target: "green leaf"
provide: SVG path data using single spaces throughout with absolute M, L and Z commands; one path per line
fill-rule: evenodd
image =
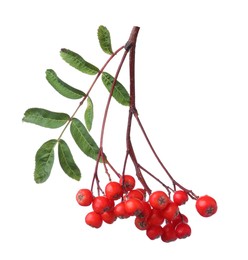
M 62 50 L 61 48 L 60 54 L 63 59 L 73 67 L 84 73 L 91 75 L 94 75 L 98 73 L 99 71 L 99 69 L 93 65 L 84 60 L 80 55 L 70 50 L 63 48 Z
M 98 32 L 98 37 L 100 45 L 103 51 L 108 54 L 113 54 L 111 42 L 111 39 L 110 34 L 107 28 L 101 25 L 100 27 L 99 25 Z
M 81 150 L 88 156 L 96 160 L 98 157 L 99 149 L 97 145 L 85 127 L 81 121 L 75 118 L 73 118 L 71 122 L 70 128 L 71 134 L 76 143 Z
M 57 141 L 58 140 L 53 139 L 44 143 L 38 150 L 35 157 L 35 164 L 34 179 L 36 183 L 42 183 L 46 181 L 49 178 L 54 161 L 54 146 L 56 145 Z
M 130 98 L 129 94 L 125 88 L 121 83 L 117 81 L 113 92 L 113 96 L 116 100 L 117 101 L 121 104 L 127 106 L 129 106 L 130 102 Z M 112 77 L 109 73 L 105 72 L 103 72 L 102 75 L 102 80 L 105 86 L 108 90 L 110 92 L 114 81 L 114 77 Z
M 87 105 L 84 116 L 86 126 L 88 130 L 89 131 L 90 131 L 92 127 L 93 117 L 94 116 L 93 109 L 93 103 L 91 99 L 90 98 L 89 96 L 87 99 Z
M 68 114 L 62 113 L 53 112 L 45 109 L 39 108 L 31 108 L 27 110 L 26 111 L 22 120 L 25 122 L 27 122 L 39 125 L 40 126 L 48 128 L 58 128 L 64 125 L 70 118 Z
M 58 149 L 59 161 L 62 168 L 65 173 L 70 177 L 75 180 L 79 181 L 81 177 L 81 173 L 80 170 L 76 164 L 74 160 L 70 150 L 67 144 L 64 140 L 60 139 L 59 143 L 58 144 Z
M 72 99 L 78 99 L 83 97 L 84 95 L 85 97 L 85 93 L 77 89 L 72 87 L 60 79 L 57 75 L 52 69 L 48 69 L 47 71 L 46 69 L 46 78 L 52 87 L 62 95 L 65 97 Z

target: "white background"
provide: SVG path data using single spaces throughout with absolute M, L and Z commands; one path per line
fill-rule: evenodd
M 128 1 L 72 1 L 24 1 L 2 1 L 0 6 L 1 46 L 1 160 L 0 189 L 1 211 L 0 217 L 1 259 L 82 259 L 86 257 L 106 259 L 147 259 L 152 258 L 181 259 L 223 259 L 227 257 L 247 260 L 246 238 L 247 231 L 247 187 L 245 177 L 248 171 L 248 115 L 247 73 L 248 65 L 248 8 L 247 1 Z M 193 200 L 182 207 L 182 212 L 188 216 L 192 230 L 192 237 L 169 244 L 163 243 L 159 240 L 150 241 L 143 232 L 137 230 L 130 219 L 116 222 L 112 225 L 103 225 L 101 229 L 93 229 L 85 225 L 84 216 L 91 208 L 80 208 L 75 201 L 75 194 L 79 188 L 90 186 L 95 163 L 83 155 L 72 141 L 68 130 L 64 137 L 70 145 L 75 159 L 82 170 L 82 179 L 79 183 L 68 178 L 61 170 L 56 157 L 53 172 L 46 183 L 38 185 L 33 181 L 34 159 L 35 153 L 42 143 L 59 135 L 61 129 L 51 130 L 21 122 L 26 108 L 39 107 L 71 114 L 79 102 L 68 100 L 55 92 L 45 80 L 45 70 L 52 67 L 64 81 L 85 91 L 93 78 L 76 71 L 65 63 L 59 56 L 59 48 L 68 48 L 79 53 L 87 60 L 100 67 L 108 57 L 99 48 L 96 35 L 97 27 L 102 24 L 110 30 L 114 49 L 125 43 L 133 26 L 141 26 L 137 42 L 136 69 L 137 105 L 141 120 L 157 152 L 175 179 L 199 195 L 209 194 L 217 199 L 219 207 L 218 213 L 211 218 L 205 219 L 199 216 L 195 210 Z M 114 166 L 121 170 L 125 148 L 125 134 L 127 109 L 118 105 L 113 100 L 106 130 L 105 150 Z M 167 180 L 151 154 L 140 131 L 134 124 L 132 136 L 138 158 L 143 165 L 168 184 Z M 98 141 L 100 124 L 107 96 L 107 92 L 99 81 L 91 95 L 95 104 L 95 118 L 92 134 Z M 128 63 L 126 62 L 119 80 L 128 87 Z M 148 180 L 154 190 L 162 187 Z M 113 74 L 114 65 L 107 70 Z M 83 117 L 83 109 L 77 115 Z M 118 63 L 119 55 L 113 63 Z

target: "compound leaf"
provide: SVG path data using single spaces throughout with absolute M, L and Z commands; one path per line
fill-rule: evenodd
M 123 105 L 128 106 L 129 106 L 130 102 L 130 98 L 129 94 L 123 85 L 118 81 L 116 81 L 116 84 L 113 92 L 113 96 L 116 100 L 118 102 Z M 109 73 L 105 72 L 103 72 L 102 75 L 102 80 L 105 86 L 108 90 L 110 92 L 114 82 L 114 77 L 112 77 Z
M 85 123 L 88 130 L 89 131 L 90 131 L 92 127 L 93 117 L 94 116 L 93 109 L 93 103 L 91 99 L 90 98 L 89 96 L 87 99 L 87 105 L 84 115 Z
M 76 164 L 74 160 L 68 145 L 67 144 L 64 140 L 60 139 L 58 145 L 58 152 L 59 160 L 61 167 L 66 174 L 73 179 L 79 181 L 81 177 L 81 173 L 80 170 Z
M 98 39 L 101 47 L 104 52 L 111 55 L 112 54 L 113 54 L 111 42 L 111 39 L 110 34 L 107 28 L 101 25 L 100 27 L 99 25 L 98 32 Z
M 64 125 L 70 118 L 69 114 L 54 112 L 45 109 L 39 108 L 31 108 L 27 110 L 26 111 L 22 120 L 25 122 L 27 122 L 39 125 L 40 126 L 48 128 L 58 128 Z
M 84 95 L 85 97 L 85 93 L 75 88 L 74 88 L 63 81 L 62 81 L 52 69 L 47 69 L 46 72 L 46 79 L 55 90 L 65 97 L 72 99 L 78 99 L 83 97 Z
M 57 141 L 58 140 L 53 139 L 44 143 L 38 150 L 35 157 L 35 164 L 34 179 L 36 183 L 42 183 L 46 181 L 49 178 L 54 161 L 54 146 L 56 145 Z
M 91 75 L 94 75 L 98 73 L 99 71 L 99 69 L 93 65 L 86 61 L 78 54 L 68 49 L 63 48 L 62 50 L 61 48 L 60 54 L 63 59 L 64 60 L 73 67 L 84 73 Z
M 71 122 L 70 128 L 71 134 L 76 143 L 81 150 L 88 156 L 95 160 L 98 158 L 99 150 L 98 146 L 97 145 L 85 127 L 81 121 L 76 118 L 73 118 Z

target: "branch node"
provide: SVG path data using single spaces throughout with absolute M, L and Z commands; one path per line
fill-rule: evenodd
M 136 105 L 130 105 L 130 111 L 135 117 L 138 116 L 138 112 L 135 106 Z
M 128 40 L 124 47 L 127 52 L 130 50 L 133 45 L 133 43 L 129 41 Z

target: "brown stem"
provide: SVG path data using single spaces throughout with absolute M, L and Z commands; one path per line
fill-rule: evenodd
M 141 172 L 141 169 L 147 173 L 154 178 L 166 188 L 169 193 L 172 189 L 164 184 L 157 178 L 147 171 L 141 166 L 139 164 L 136 158 L 133 148 L 130 136 L 131 130 L 132 117 L 135 117 L 142 131 L 149 146 L 157 160 L 168 176 L 172 182 L 175 191 L 177 185 L 181 189 L 185 190 L 191 198 L 196 199 L 199 197 L 192 192 L 193 191 L 187 189 L 177 182 L 172 176 L 162 162 L 154 149 L 140 121 L 136 107 L 135 100 L 135 49 L 139 27 L 133 27 L 130 37 L 125 47 L 126 50 L 130 50 L 130 61 L 129 65 L 130 73 L 130 107 L 128 121 L 127 131 L 126 135 L 127 151 L 128 155 L 132 158 L 133 163 L 136 170 L 136 174 L 138 178 L 148 193 L 152 193 L 146 182 Z
M 113 164 L 109 164 L 111 163 L 107 160 L 106 159 L 106 163 L 110 168 L 116 175 L 119 179 L 121 177 L 121 173 L 120 175 L 117 170 L 111 165 Z
M 140 169 L 147 173 L 149 175 L 158 182 L 164 187 L 165 187 L 167 191 L 169 196 L 170 196 L 172 190 L 173 192 L 174 190 L 172 188 L 166 185 L 159 179 L 146 169 L 142 166 L 140 165 L 139 164 Z
M 145 189 L 150 195 L 151 191 L 151 190 L 148 186 L 141 172 L 132 144 L 130 135 L 131 131 L 132 118 L 134 113 L 137 113 L 135 103 L 135 50 L 138 33 L 140 28 L 136 26 L 132 28 L 132 30 L 128 41 L 125 46 L 125 50 L 130 50 L 129 59 L 130 84 L 130 106 L 128 120 L 126 135 L 126 140 L 127 152 L 129 155 L 134 165 L 136 172 L 137 177 Z
M 61 139 L 65 131 L 69 125 L 71 121 L 78 111 L 86 99 L 89 95 L 96 82 L 106 67 L 109 63 L 125 46 L 122 46 L 114 52 L 109 58 L 103 66 L 98 72 L 94 80 L 89 88 L 87 92 L 80 102 L 78 106 L 71 116 L 67 123 L 66 124 L 57 140 L 58 142 Z
M 132 30 L 128 41 L 125 46 L 125 49 L 128 50 L 130 49 L 129 62 L 130 80 L 130 107 L 132 110 L 136 110 L 135 107 L 135 52 L 136 44 L 138 33 L 140 28 L 136 26 L 132 28 Z
M 93 176 L 92 187 L 94 183 L 94 180 L 96 180 L 98 169 L 99 162 L 102 158 L 103 165 L 104 163 L 105 172 L 108 176 L 110 182 L 111 180 L 111 179 L 110 175 L 106 166 L 107 161 L 103 151 L 104 129 L 105 131 L 107 117 L 110 105 L 110 103 L 115 87 L 120 71 L 124 62 L 128 52 L 126 51 L 125 51 L 116 72 L 113 83 L 111 87 L 109 95 L 105 109 L 104 115 L 102 123 L 101 133 L 100 137 L 100 141 L 98 157 L 96 161 L 95 171 Z
M 188 193 L 189 196 L 193 199 L 198 199 L 196 198 L 200 197 L 193 193 L 193 191 L 186 188 L 176 181 L 172 176 L 164 165 L 163 163 L 156 152 L 151 143 L 149 139 L 141 122 L 137 113 L 134 113 L 134 115 L 143 134 L 147 142 L 155 157 L 159 163 L 170 179 L 171 180 L 175 191 L 176 186 Z
M 119 75 L 121 69 L 127 55 L 128 51 L 125 51 L 122 58 L 120 63 L 117 69 L 112 86 L 111 87 L 107 103 L 105 109 L 102 125 L 100 141 L 100 145 L 101 149 L 103 146 L 103 142 L 104 132 L 106 124 L 106 121 L 110 105 L 110 101 L 111 101 L 114 90 L 116 85 L 117 79 Z

